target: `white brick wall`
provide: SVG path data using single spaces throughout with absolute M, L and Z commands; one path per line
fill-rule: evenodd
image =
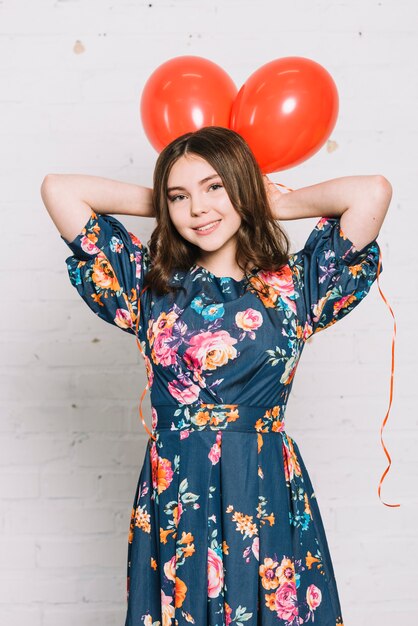
M 330 153 L 325 146 L 310 161 L 272 178 L 296 188 L 340 175 L 383 173 L 395 188 L 392 203 L 379 237 L 385 267 L 380 284 L 396 315 L 397 331 L 394 399 L 385 439 L 394 463 L 382 489 L 385 501 L 403 503 L 399 510 L 382 506 L 375 490 L 387 462 L 379 443 L 379 429 L 388 407 L 393 320 L 375 284 L 366 300 L 348 318 L 312 339 L 303 355 L 287 410 L 288 430 L 298 443 L 314 484 L 327 530 L 341 597 L 345 626 L 411 624 L 416 613 L 416 558 L 417 468 L 416 464 L 417 396 L 417 344 L 414 320 L 418 299 L 417 256 L 417 45 L 418 9 L 414 0 L 291 1 L 109 0 L 0 0 L 0 178 L 2 307 L 0 367 L 0 622 L 9 626 L 121 626 L 124 617 L 127 535 L 131 505 L 146 440 L 138 415 L 138 399 L 146 381 L 143 362 L 133 338 L 93 316 L 69 284 L 64 259 L 69 253 L 43 206 L 38 189 L 46 172 L 89 173 L 150 185 L 156 154 L 146 139 L 138 115 L 139 96 L 146 79 L 159 64 L 180 54 L 197 54 L 221 64 L 239 87 L 256 68 L 272 59 L 292 55 L 307 56 L 323 64 L 333 75 L 340 93 L 340 115 L 331 138 L 339 147 Z M 306 220 L 288 223 L 295 249 L 303 244 L 315 221 Z M 143 241 L 151 234 L 152 220 L 121 218 Z

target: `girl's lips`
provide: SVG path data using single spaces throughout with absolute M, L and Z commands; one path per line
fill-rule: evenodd
M 219 224 L 221 220 L 217 220 L 211 227 L 206 229 L 202 231 L 195 229 L 193 230 L 199 235 L 204 235 L 212 233 L 217 227 Z

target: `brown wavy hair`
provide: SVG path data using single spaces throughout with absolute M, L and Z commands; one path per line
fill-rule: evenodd
M 181 156 L 190 154 L 197 155 L 206 160 L 214 169 L 220 177 L 233 207 L 241 215 L 241 224 L 236 235 L 236 263 L 246 275 L 251 267 L 263 270 L 275 271 L 288 262 L 290 246 L 288 235 L 274 218 L 269 203 L 261 170 L 249 146 L 242 136 L 230 129 L 216 126 L 207 126 L 196 131 L 187 133 L 177 138 L 165 147 L 159 155 L 155 167 L 153 178 L 153 205 L 157 224 L 149 239 L 150 268 L 144 280 L 144 287 L 150 286 L 158 294 L 164 294 L 175 291 L 179 288 L 168 283 L 173 270 L 188 270 L 196 263 L 201 249 L 181 236 L 171 221 L 167 201 L 168 178 L 173 165 Z

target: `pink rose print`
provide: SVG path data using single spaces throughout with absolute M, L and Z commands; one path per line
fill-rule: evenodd
M 259 537 L 257 536 L 255 537 L 254 537 L 251 548 L 254 555 L 257 560 L 259 560 Z
M 124 309 L 118 308 L 116 311 L 116 315 L 114 319 L 116 325 L 123 329 L 129 328 L 133 328 L 133 324 L 132 319 L 128 311 Z
M 154 406 L 152 406 L 151 409 L 151 422 L 152 430 L 155 430 L 157 426 L 158 422 L 158 415 L 156 410 Z
M 92 255 L 96 254 L 100 252 L 100 248 L 97 247 L 87 236 L 83 236 L 81 240 L 81 244 L 82 250 L 88 254 Z
M 211 461 L 213 465 L 217 463 L 218 463 L 219 460 L 221 455 L 221 439 L 222 435 L 221 432 L 218 432 L 216 437 L 216 441 L 212 446 L 210 451 L 208 455 L 208 457 Z
M 238 327 L 245 331 L 253 331 L 257 329 L 262 325 L 263 321 L 262 315 L 259 311 L 249 308 L 244 311 L 238 312 L 235 317 L 235 321 Z
M 187 386 L 182 382 L 175 380 L 168 383 L 168 389 L 170 394 L 179 402 L 183 404 L 190 404 L 194 402 L 198 399 L 200 388 L 196 385 L 190 381 L 190 385 Z
M 356 300 L 356 299 L 355 295 L 351 294 L 348 295 L 343 297 L 336 302 L 334 303 L 333 310 L 333 314 L 336 315 L 341 309 L 345 308 L 352 303 L 352 302 Z
M 306 596 L 307 602 L 309 606 L 312 611 L 316 609 L 320 604 L 322 600 L 322 594 L 320 589 L 313 584 L 311 584 L 307 589 Z
M 289 266 L 285 265 L 281 270 L 275 272 L 263 271 L 260 274 L 260 278 L 266 283 L 274 289 L 278 291 L 278 297 L 284 301 L 287 305 L 295 314 L 297 313 L 296 304 L 294 298 L 295 291 L 292 276 L 292 272 Z
M 235 359 L 237 355 L 237 351 L 233 346 L 238 340 L 234 338 L 226 331 L 221 330 L 213 333 L 208 331 L 193 336 L 190 341 L 190 346 L 183 355 L 186 362 L 190 369 L 207 370 L 214 370 L 219 367 L 226 364 L 231 359 Z
M 175 582 L 176 576 L 176 555 L 173 555 L 173 556 L 170 560 L 165 563 L 163 568 L 165 574 L 168 579 L 174 582 Z
M 223 586 L 224 578 L 223 564 L 221 559 L 216 552 L 212 549 L 208 547 L 208 560 L 207 564 L 208 570 L 208 597 L 213 598 L 218 597 Z
M 156 337 L 153 346 L 153 356 L 156 363 L 166 367 L 170 366 L 175 364 L 176 360 L 176 353 L 174 349 L 169 346 L 168 342 L 172 336 L 172 328 L 167 326 L 164 330 L 160 331 Z
M 313 330 L 312 325 L 310 325 L 307 321 L 303 327 L 302 338 L 305 342 L 313 333 Z
M 161 600 L 162 616 L 162 620 L 163 626 L 168 626 L 172 623 L 172 619 L 175 613 L 175 609 L 172 603 L 173 601 L 173 597 L 165 594 L 163 590 L 161 590 Z
M 289 582 L 290 583 L 285 583 L 279 586 L 275 594 L 275 607 L 279 618 L 289 622 L 292 622 L 298 615 L 296 588 L 295 583 Z

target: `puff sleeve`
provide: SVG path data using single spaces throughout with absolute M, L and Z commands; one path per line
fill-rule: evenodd
M 126 332 L 136 335 L 136 324 L 139 304 L 138 334 L 140 339 L 145 323 L 145 312 L 143 304 L 148 296 L 141 295 L 145 275 L 150 265 L 148 248 L 134 235 L 128 232 L 122 223 L 114 217 L 106 214 L 97 214 L 92 208 L 89 220 L 71 243 L 61 235 L 61 237 L 71 250 L 73 254 L 66 259 L 67 270 L 71 283 L 93 312 L 107 322 Z
M 365 298 L 377 276 L 379 256 L 379 246 L 376 239 L 370 242 L 359 251 L 343 233 L 339 218 L 320 218 L 307 240 L 303 249 L 290 256 L 290 265 L 293 275 L 299 313 L 303 329 L 303 336 L 305 340 L 313 334 L 329 327 L 349 313 Z M 379 274 L 384 270 L 381 262 Z

